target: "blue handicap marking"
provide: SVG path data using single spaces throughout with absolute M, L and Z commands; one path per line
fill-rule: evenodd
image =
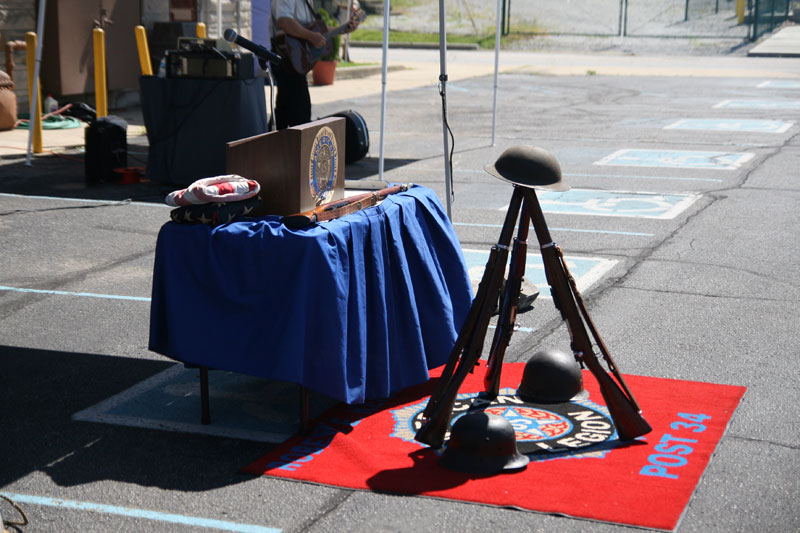
M 740 99 L 733 99 L 731 100 L 725 100 L 715 105 L 714 108 L 718 108 L 757 109 L 766 110 L 777 109 L 782 110 L 787 109 L 796 110 L 800 109 L 800 100 L 762 100 Z
M 664 127 L 664 129 L 696 130 L 717 131 L 775 133 L 783 133 L 789 129 L 795 123 L 792 121 L 770 120 L 744 119 L 681 119 Z
M 579 290 L 584 291 L 609 271 L 618 261 L 595 257 L 583 257 L 565 256 L 568 269 L 577 282 Z M 544 268 L 541 257 L 538 253 L 527 253 L 526 258 L 526 266 L 524 278 L 538 287 L 540 291 L 540 297 L 551 298 L 550 289 L 544 272 Z M 473 293 L 477 294 L 477 287 L 483 275 L 489 255 L 489 250 L 462 249 L 473 289 Z
M 786 80 L 769 80 L 761 83 L 757 85 L 757 88 L 772 88 L 795 89 L 800 89 L 800 81 Z
M 753 153 L 745 152 L 687 151 L 639 149 L 621 149 L 594 163 L 595 165 L 614 166 L 659 167 L 698 169 L 731 170 L 736 169 L 754 157 Z
M 537 194 L 543 212 L 563 214 L 664 219 L 672 219 L 701 197 L 695 194 L 668 194 L 571 189 L 563 192 L 551 191 L 541 191 Z

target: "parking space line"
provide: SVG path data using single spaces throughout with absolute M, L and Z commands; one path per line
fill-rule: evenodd
M 664 127 L 663 129 L 696 130 L 709 131 L 742 132 L 773 133 L 783 133 L 790 129 L 795 123 L 791 121 L 752 119 L 681 119 Z
M 51 290 L 45 290 L 25 288 L 20 288 L 0 285 L 0 291 L 6 291 L 28 293 L 48 294 L 97 298 L 125 300 L 151 302 L 151 297 L 141 297 L 118 295 L 81 292 L 75 292 Z
M 87 203 L 106 204 L 109 206 L 135 205 L 140 206 L 155 206 L 173 209 L 165 203 L 133 201 L 128 199 L 118 201 L 112 200 L 104 200 L 81 198 L 74 198 L 51 196 L 29 195 L 9 193 L 0 193 L 0 197 L 19 198 L 43 200 L 52 200 L 76 203 Z
M 183 525 L 195 527 L 211 528 L 220 530 L 247 533 L 281 533 L 280 529 L 251 524 L 247 524 L 176 514 L 118 506 L 22 494 L 0 492 L 4 496 L 18 503 L 46 506 L 73 510 L 115 515 Z
M 604 276 L 619 261 L 598 257 L 587 257 L 565 256 L 566 263 L 577 283 L 579 290 L 583 291 Z M 540 298 L 551 298 L 550 288 L 545 275 L 541 255 L 537 253 L 527 253 L 526 258 L 526 267 L 524 275 L 525 279 L 537 286 L 541 293 Z M 489 255 L 489 250 L 461 249 L 468 269 L 469 276 L 474 288 L 482 278 Z
M 782 80 L 769 80 L 760 83 L 755 87 L 760 88 L 773 88 L 800 89 L 800 81 Z
M 793 110 L 800 109 L 800 100 L 762 100 L 740 99 L 723 100 L 712 107 L 716 108 L 755 109 L 765 109 L 769 110 L 776 109 L 791 109 Z
M 548 213 L 580 215 L 585 216 L 606 216 L 659 219 L 673 219 L 701 197 L 696 194 L 665 194 L 619 191 L 586 190 L 582 189 L 571 189 L 563 192 L 545 190 L 540 192 L 539 201 L 543 212 Z M 507 205 L 497 210 L 507 210 Z
M 666 176 L 627 175 L 617 174 L 603 174 L 581 173 L 564 173 L 563 176 L 586 177 L 595 177 L 619 179 L 631 179 L 654 180 L 665 180 L 686 181 L 709 182 L 722 183 L 724 180 L 716 178 L 702 178 L 688 177 Z
M 594 165 L 608 166 L 661 167 L 680 168 L 702 170 L 733 170 L 737 169 L 752 159 L 756 154 L 747 152 L 688 151 L 641 149 L 621 149 L 595 162 Z
M 628 236 L 654 237 L 652 233 L 635 232 L 589 229 L 561 228 L 550 227 L 550 231 L 557 231 L 572 232 L 585 233 L 606 234 Z M 453 222 L 453 226 L 479 227 L 496 228 L 502 228 L 502 224 L 467 223 L 459 222 Z

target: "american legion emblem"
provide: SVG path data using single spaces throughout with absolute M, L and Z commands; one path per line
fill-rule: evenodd
M 326 126 L 319 129 L 312 144 L 309 166 L 309 185 L 311 194 L 317 206 L 328 202 L 332 199 L 335 180 L 338 172 L 339 161 L 337 144 L 334 132 Z
M 531 460 L 538 461 L 554 458 L 573 458 L 604 457 L 608 450 L 603 444 L 617 437 L 617 433 L 606 407 L 593 402 L 589 398 L 553 404 L 534 404 L 521 400 L 514 389 L 504 388 L 495 399 L 489 399 L 479 393 L 459 394 L 454 406 L 454 421 L 468 412 L 483 411 L 503 416 L 509 420 L 515 431 L 517 446 L 521 453 L 530 455 Z M 395 424 L 391 436 L 410 442 L 422 424 L 423 413 L 427 400 L 392 410 Z M 587 452 L 585 448 L 595 446 Z

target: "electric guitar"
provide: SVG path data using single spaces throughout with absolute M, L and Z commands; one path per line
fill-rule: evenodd
M 323 20 L 317 19 L 305 27 L 310 30 L 322 34 L 326 39 L 326 45 L 319 48 L 313 47 L 308 41 L 291 36 L 283 32 L 278 33 L 273 40 L 273 49 L 277 50 L 279 54 L 283 56 L 297 73 L 302 74 L 308 73 L 318 61 L 322 57 L 331 53 L 333 48 L 332 37 L 349 32 L 348 26 L 350 22 L 329 30 Z M 358 9 L 350 19 L 360 23 L 366 18 L 366 14 L 362 9 Z

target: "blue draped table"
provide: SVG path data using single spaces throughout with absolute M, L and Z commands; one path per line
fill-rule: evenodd
M 435 193 L 417 185 L 406 192 L 387 197 L 381 204 L 329 222 L 298 230 L 288 230 L 275 215 L 215 227 L 168 222 L 160 229 L 155 254 L 149 349 L 184 363 L 295 383 L 349 404 L 387 397 L 404 388 L 428 380 L 428 370 L 446 363 L 471 303 L 472 290 L 459 243 Z

